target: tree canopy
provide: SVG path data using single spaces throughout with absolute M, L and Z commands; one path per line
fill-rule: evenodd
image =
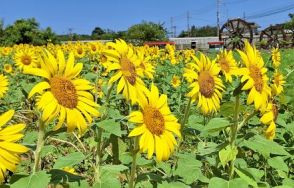
M 191 28 L 189 34 L 188 31 L 182 31 L 179 35 L 179 37 L 189 37 L 187 36 L 194 37 L 204 37 L 213 36 L 217 36 L 217 27 L 213 26 L 208 26 L 210 25 L 200 27 L 196 27 L 194 24 Z
M 131 42 L 135 43 L 136 44 L 141 44 L 146 41 L 163 41 L 167 40 L 167 31 L 161 23 L 155 24 L 157 23 L 143 21 L 142 23 L 133 25 L 127 31 L 127 39 Z
M 42 30 L 39 28 L 39 24 L 34 18 L 30 18 L 28 19 L 23 19 L 17 20 L 13 23 L 15 24 L 10 25 L 5 28 L 4 29 L 3 22 L 0 23 L 0 44 L 3 45 L 10 45 L 23 43 L 37 45 L 43 45 L 49 42 L 53 42 L 54 43 L 58 42 L 56 35 L 49 26 L 46 29 Z

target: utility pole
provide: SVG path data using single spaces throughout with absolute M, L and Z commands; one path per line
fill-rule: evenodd
M 190 37 L 190 18 L 191 18 L 188 10 L 187 15 L 187 29 L 188 37 Z
M 217 6 L 217 10 L 216 14 L 217 18 L 217 36 L 219 36 L 220 28 L 220 17 L 219 19 L 220 15 L 220 9 L 219 11 L 220 7 L 220 1 L 222 0 L 216 0 L 217 5 L 215 6 Z
M 176 36 L 176 26 L 173 26 L 173 32 L 175 38 Z
M 246 19 L 245 10 L 243 13 L 243 19 L 245 20 Z
M 173 23 L 173 17 L 170 18 L 171 28 L 170 29 L 171 37 L 174 37 L 175 35 L 173 31 L 173 26 L 174 28 Z

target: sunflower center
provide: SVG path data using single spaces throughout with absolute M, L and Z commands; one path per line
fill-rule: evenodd
M 23 55 L 25 56 L 22 56 L 21 60 L 24 65 L 30 65 L 31 63 L 31 57 L 27 55 Z
M 94 53 L 97 49 L 95 45 L 92 45 L 91 48 L 93 52 L 94 50 Z
M 254 81 L 254 85 L 255 89 L 259 92 L 261 92 L 263 88 L 263 82 L 262 73 L 260 69 L 261 68 L 259 68 L 256 66 L 255 65 L 251 65 L 249 68 L 250 72 L 250 76 Z
M 124 58 L 121 59 L 121 70 L 124 76 L 132 86 L 133 85 L 136 83 L 136 78 L 137 76 L 135 67 L 131 62 L 129 59 L 124 57 Z
M 50 79 L 51 92 L 52 92 L 54 96 L 57 100 L 59 104 L 67 108 L 73 109 L 74 108 L 77 106 L 78 101 L 76 89 L 72 82 L 69 80 L 65 78 L 58 76 L 54 76 L 54 77 Z
M 80 56 L 83 52 L 83 49 L 82 48 L 78 48 L 77 51 L 77 52 Z
M 215 87 L 215 83 L 214 79 L 210 74 L 208 71 L 202 71 L 204 72 L 200 72 L 198 79 L 199 83 L 200 91 L 201 94 L 207 98 L 209 98 L 213 96 L 214 91 Z
M 162 134 L 165 128 L 164 123 L 164 118 L 163 116 L 158 109 L 154 108 L 150 106 L 148 106 L 144 109 L 143 114 L 143 116 L 144 122 L 146 126 L 151 133 L 156 135 L 158 136 Z
M 221 68 L 221 69 L 227 73 L 230 71 L 230 67 L 228 62 L 223 58 L 221 58 L 218 62 Z

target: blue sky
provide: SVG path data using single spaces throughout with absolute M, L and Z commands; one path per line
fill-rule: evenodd
M 35 17 L 40 24 L 42 29 L 49 26 L 58 34 L 66 34 L 71 27 L 73 32 L 81 34 L 90 34 L 94 27 L 98 26 L 104 29 L 108 28 L 116 31 L 121 30 L 125 30 L 132 25 L 139 23 L 143 20 L 156 22 L 165 23 L 166 28 L 170 29 L 170 18 L 173 16 L 174 24 L 177 28 L 177 34 L 187 27 L 187 13 L 189 10 L 190 18 L 190 25 L 202 26 L 205 25 L 216 25 L 216 0 L 107 0 L 49 0 L 45 1 L 39 0 L 2 0 L 1 5 L 0 18 L 4 20 L 5 25 L 12 24 L 16 19 Z M 266 17 L 251 19 L 248 21 L 255 21 L 263 28 L 269 25 L 283 22 L 289 20 L 288 13 L 294 13 L 294 0 L 220 0 L 221 4 L 220 9 L 220 20 L 223 24 L 229 18 L 239 17 L 248 16 L 282 9 L 288 7 L 293 9 Z

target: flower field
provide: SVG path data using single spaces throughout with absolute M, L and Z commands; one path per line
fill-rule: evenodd
M 96 42 L 82 43 L 70 43 L 58 45 L 49 44 L 44 46 L 16 45 L 12 47 L 0 47 L 0 184 L 4 187 L 51 187 L 101 187 L 105 188 L 126 187 L 159 187 L 207 187 L 211 188 L 234 187 L 278 187 L 289 188 L 294 187 L 293 145 L 294 141 L 294 84 L 294 49 L 273 49 L 269 51 L 261 51 L 247 42 L 243 50 L 212 52 L 202 52 L 191 50 L 175 50 L 174 46 L 168 45 L 163 49 L 145 46 L 134 46 L 122 40 L 105 43 Z

